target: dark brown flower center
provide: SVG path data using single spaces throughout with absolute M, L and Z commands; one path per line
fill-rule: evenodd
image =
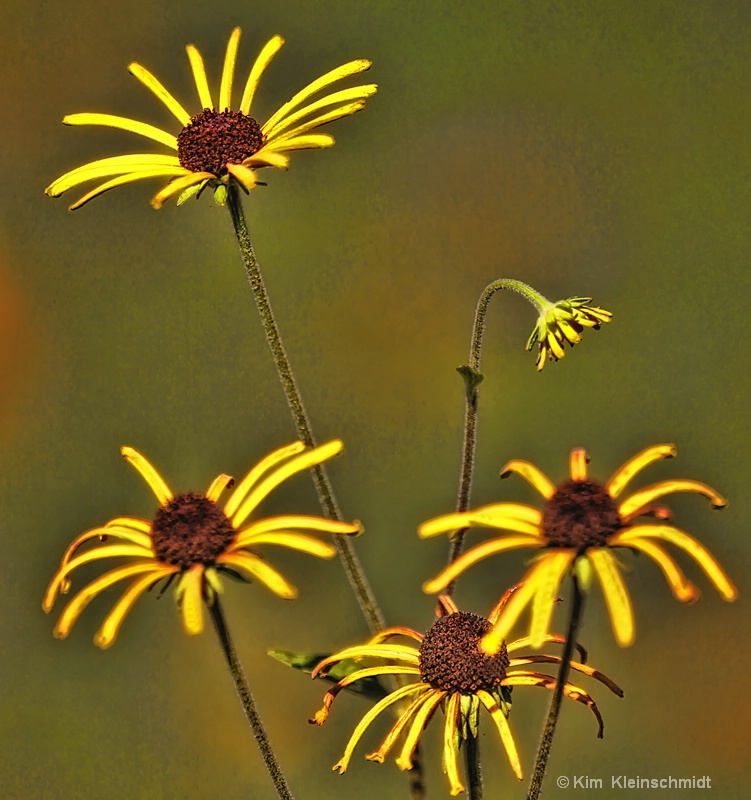
M 226 515 L 215 503 L 198 493 L 186 493 L 177 496 L 158 510 L 152 524 L 152 542 L 156 556 L 160 561 L 187 569 L 197 563 L 210 564 L 225 551 L 234 538 L 235 530 Z
M 495 656 L 488 656 L 479 647 L 480 640 L 492 627 L 490 622 L 483 617 L 467 612 L 457 612 L 438 619 L 427 632 L 419 649 L 419 666 L 423 681 L 440 690 L 470 694 L 480 689 L 490 690 L 499 685 L 505 676 L 509 661 L 505 644 Z
M 603 547 L 609 536 L 624 526 L 614 501 L 599 482 L 591 480 L 570 480 L 561 484 L 547 501 L 543 513 L 541 527 L 550 547 L 571 548 L 581 552 L 590 547 Z
M 194 172 L 208 172 L 218 176 L 225 174 L 227 164 L 239 164 L 260 150 L 263 145 L 264 137 L 256 120 L 244 113 L 227 110 L 219 112 L 205 108 L 200 114 L 194 116 L 178 135 L 177 140 L 179 161 L 182 166 Z

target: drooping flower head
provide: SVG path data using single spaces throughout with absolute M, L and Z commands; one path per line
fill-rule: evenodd
M 65 638 L 86 606 L 103 591 L 121 581 L 132 581 L 105 619 L 93 641 L 102 649 L 113 645 L 124 618 L 140 595 L 163 579 L 177 579 L 175 595 L 187 633 L 196 634 L 203 630 L 203 602 L 210 604 L 222 588 L 219 573 L 224 572 L 259 581 L 283 599 L 295 599 L 298 590 L 257 552 L 258 546 L 279 545 L 322 558 L 331 558 L 336 548 L 308 533 L 355 534 L 361 531 L 359 523 L 349 524 L 311 516 L 292 515 L 261 518 L 248 523 L 248 518 L 273 489 L 294 474 L 324 461 L 341 452 L 343 442 L 336 440 L 315 448 L 308 448 L 300 441 L 276 450 L 257 464 L 234 489 L 223 508 L 217 503 L 222 492 L 235 484 L 231 477 L 223 474 L 215 478 L 205 494 L 190 492 L 174 495 L 154 468 L 141 454 L 129 447 L 120 448 L 124 457 L 137 469 L 156 495 L 159 506 L 152 521 L 122 516 L 78 536 L 68 548 L 43 600 L 43 610 L 50 612 L 58 595 L 68 593 L 71 587 L 70 574 L 79 567 L 101 559 L 124 558 L 126 563 L 103 574 L 75 594 L 63 611 L 53 632 L 57 638 Z M 77 554 L 81 546 L 94 540 L 100 543 L 83 553 Z
M 465 512 L 440 516 L 421 525 L 417 533 L 423 538 L 476 526 L 503 530 L 502 534 L 467 551 L 422 587 L 428 593 L 437 593 L 472 565 L 493 554 L 517 548 L 537 548 L 539 555 L 489 634 L 483 637 L 482 646 L 488 653 L 496 652 L 525 608 L 532 604 L 530 639 L 534 647 L 542 644 L 549 625 L 559 587 L 566 574 L 573 568 L 586 590 L 594 571 L 604 594 L 616 640 L 622 647 L 633 643 L 635 632 L 631 602 L 613 550 L 621 547 L 646 554 L 659 565 L 675 597 L 682 602 L 695 602 L 699 596 L 699 589 L 689 580 L 660 542 L 674 545 L 693 557 L 725 600 L 734 601 L 738 592 L 718 562 L 699 541 L 670 524 L 672 512 L 656 502 L 666 495 L 678 492 L 698 493 L 708 498 L 715 509 L 723 508 L 727 501 L 712 488 L 698 481 L 681 479 L 662 481 L 638 490 L 624 499 L 619 499 L 629 481 L 640 471 L 657 460 L 676 456 L 675 446 L 666 444 L 649 447 L 626 462 L 604 485 L 588 476 L 586 451 L 573 449 L 570 459 L 570 479 L 556 487 L 536 466 L 524 461 L 511 461 L 501 470 L 501 478 L 516 473 L 532 484 L 546 500 L 543 510 L 520 504 L 500 503 Z
M 310 722 L 322 726 L 336 697 L 343 689 L 362 679 L 381 675 L 407 675 L 415 677 L 415 682 L 403 685 L 375 704 L 357 725 L 340 760 L 333 768 L 341 773 L 346 771 L 356 745 L 372 722 L 386 709 L 401 701 L 405 706 L 378 750 L 366 756 L 368 760 L 382 763 L 403 733 L 404 739 L 396 764 L 403 770 L 411 770 L 413 754 L 423 731 L 439 708 L 444 713 L 443 764 L 453 796 L 464 790 L 459 774 L 457 754 L 464 739 L 478 736 L 480 706 L 485 707 L 494 723 L 515 775 L 521 780 L 523 772 L 508 721 L 511 703 L 511 688 L 515 686 L 535 686 L 553 689 L 557 680 L 549 675 L 518 668 L 537 663 L 560 664 L 560 657 L 540 654 L 521 656 L 509 655 L 529 645 L 529 639 L 521 639 L 508 645 L 502 644 L 495 654 L 489 656 L 479 648 L 480 640 L 490 631 L 514 589 L 505 594 L 488 619 L 472 613 L 459 611 L 449 597 L 441 596 L 439 604 L 442 614 L 424 636 L 410 629 L 401 627 L 385 629 L 365 644 L 347 648 L 323 660 L 313 672 L 313 677 L 325 675 L 332 666 L 345 659 L 376 659 L 385 663 L 360 669 L 341 680 L 325 695 L 323 705 Z M 567 682 L 563 691 L 566 696 L 589 707 L 599 722 L 598 737 L 602 737 L 603 728 L 602 717 L 593 699 L 581 688 Z M 619 696 L 624 694 L 608 677 L 582 663 L 573 661 L 569 668 L 598 680 Z M 410 637 L 420 646 L 387 643 L 395 637 Z M 544 642 L 563 643 L 561 636 L 545 636 Z
M 592 301 L 592 297 L 573 297 L 555 303 L 547 302 L 540 310 L 538 320 L 526 346 L 527 352 L 538 344 L 537 370 L 541 372 L 547 360 L 556 361 L 565 357 L 564 345 L 567 343 L 572 347 L 581 341 L 581 334 L 584 328 L 593 328 L 598 331 L 602 323 L 611 322 L 612 313 L 601 308 L 587 305 Z
M 95 180 L 107 179 L 70 206 L 73 211 L 106 191 L 128 183 L 147 178 L 168 178 L 170 182 L 153 197 L 152 206 L 159 208 L 171 197 L 178 195 L 178 204 L 209 186 L 215 188 L 218 201 L 223 202 L 229 180 L 234 179 L 246 191 L 257 184 L 255 170 L 262 167 L 287 168 L 290 151 L 328 147 L 335 143 L 332 135 L 312 132 L 326 123 L 359 111 L 377 90 L 376 84 L 361 85 L 331 93 L 311 102 L 310 98 L 339 80 L 369 69 L 372 62 L 360 59 L 349 62 L 325 74 L 298 92 L 261 125 L 251 114 L 251 106 L 262 74 L 284 42 L 280 36 L 275 36 L 264 46 L 250 71 L 237 110 L 232 110 L 232 89 L 241 28 L 234 28 L 227 46 L 218 97 L 211 95 L 202 57 L 193 44 L 186 47 L 201 107 L 192 116 L 146 68 L 136 63 L 129 64 L 128 70 L 166 106 L 182 127 L 177 135 L 133 119 L 101 113 L 80 113 L 67 116 L 62 121 L 68 125 L 98 125 L 126 130 L 161 144 L 177 154 L 140 153 L 121 155 L 91 162 L 64 174 L 47 187 L 46 194 L 55 197 L 78 185 Z

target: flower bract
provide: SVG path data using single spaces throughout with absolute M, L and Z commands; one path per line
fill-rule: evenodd
M 272 490 L 291 476 L 327 460 L 341 451 L 343 445 L 338 439 L 313 449 L 299 441 L 274 451 L 258 463 L 233 490 L 223 507 L 218 502 L 221 493 L 235 484 L 231 477 L 223 474 L 214 479 L 205 494 L 190 492 L 175 495 L 147 459 L 131 447 L 120 448 L 123 455 L 138 471 L 155 493 L 159 506 L 152 521 L 129 517 L 119 517 L 80 535 L 69 545 L 44 597 L 43 609 L 49 613 L 59 595 L 70 592 L 72 573 L 80 567 L 104 559 L 125 559 L 124 563 L 100 576 L 77 592 L 64 609 L 53 632 L 57 638 L 65 638 L 86 606 L 98 595 L 119 582 L 131 582 L 108 614 L 93 641 L 104 649 L 113 644 L 126 615 L 140 595 L 163 579 L 176 580 L 175 595 L 187 633 L 196 634 L 203 630 L 203 602 L 210 604 L 222 588 L 220 572 L 257 581 L 285 600 L 297 597 L 297 589 L 259 554 L 256 548 L 273 544 L 323 558 L 331 558 L 336 551 L 333 545 L 309 534 L 355 534 L 361 531 L 359 523 L 350 524 L 312 516 L 294 515 L 249 519 Z M 81 552 L 81 546 L 97 543 Z
M 586 451 L 575 448 L 570 455 L 570 479 L 557 486 L 535 466 L 525 461 L 511 461 L 501 470 L 501 478 L 515 473 L 526 479 L 545 499 L 543 510 L 517 503 L 497 503 L 473 510 L 443 515 L 422 524 L 417 532 L 423 538 L 476 526 L 498 529 L 503 533 L 467 551 L 422 587 L 428 594 L 440 591 L 471 566 L 490 555 L 514 549 L 531 548 L 538 551 L 535 562 L 481 645 L 489 652 L 495 652 L 527 606 L 532 608 L 530 638 L 534 647 L 542 644 L 550 622 L 559 587 L 565 576 L 573 569 L 586 590 L 594 573 L 598 579 L 608 608 L 615 638 L 622 647 L 634 641 L 635 629 L 631 602 L 614 550 L 623 548 L 647 555 L 660 567 L 675 597 L 682 602 L 696 602 L 700 591 L 687 577 L 663 545 L 671 544 L 692 557 L 726 601 L 735 600 L 738 591 L 717 561 L 699 541 L 671 524 L 671 511 L 657 502 L 666 495 L 684 491 L 706 496 L 714 508 L 723 508 L 727 501 L 712 488 L 695 480 L 671 479 L 652 484 L 622 498 L 623 491 L 633 477 L 655 461 L 675 456 L 674 445 L 664 444 L 649 447 L 628 460 L 604 485 L 588 476 Z
M 521 780 L 523 771 L 508 721 L 511 704 L 511 689 L 516 686 L 534 686 L 551 689 L 557 684 L 554 677 L 527 669 L 529 664 L 560 664 L 560 657 L 540 654 L 513 655 L 530 644 L 527 638 L 500 647 L 492 656 L 479 648 L 480 640 L 492 627 L 513 591 L 505 595 L 487 619 L 472 613 L 459 611 L 448 596 L 439 598 L 442 614 L 424 636 L 408 628 L 399 627 L 386 629 L 364 644 L 346 648 L 324 659 L 313 672 L 313 677 L 324 675 L 335 665 L 345 659 L 374 661 L 378 663 L 352 672 L 326 693 L 322 707 L 309 722 L 323 725 L 335 699 L 342 690 L 363 679 L 382 675 L 403 675 L 413 677 L 415 682 L 407 682 L 375 704 L 358 723 L 340 760 L 333 768 L 341 773 L 346 771 L 356 746 L 372 722 L 385 710 L 397 704 L 397 720 L 377 750 L 365 757 L 382 764 L 403 734 L 403 742 L 395 763 L 403 770 L 412 769 L 412 758 L 423 730 L 440 709 L 444 716 L 443 763 L 452 796 L 464 791 L 459 772 L 457 754 L 463 740 L 478 736 L 480 707 L 488 712 L 505 750 L 514 774 Z M 595 702 L 585 690 L 566 682 L 563 691 L 566 696 L 590 708 L 599 723 L 598 736 L 602 737 L 602 718 Z M 606 676 L 583 663 L 571 661 L 570 669 L 600 681 L 620 697 L 624 693 Z M 418 646 L 390 641 L 407 637 L 416 641 Z M 544 642 L 563 643 L 561 636 L 545 636 Z
M 327 123 L 359 111 L 377 90 L 376 84 L 365 84 L 337 91 L 312 100 L 313 96 L 342 79 L 369 69 L 371 62 L 363 59 L 354 60 L 332 70 L 308 84 L 261 124 L 251 114 L 251 108 L 261 76 L 284 42 L 280 36 L 272 37 L 261 51 L 250 71 L 236 110 L 232 109 L 233 84 L 240 31 L 235 27 L 228 42 L 218 95 L 213 95 L 210 90 L 202 56 L 192 44 L 186 48 L 197 91 L 199 104 L 197 113 L 190 114 L 148 69 L 136 63 L 129 64 L 129 72 L 159 99 L 179 122 L 180 129 L 176 134 L 130 118 L 100 113 L 78 113 L 64 117 L 64 124 L 76 126 L 104 126 L 132 132 L 172 150 L 172 154 L 150 153 L 125 154 L 93 161 L 66 173 L 51 183 L 44 192 L 54 197 L 84 183 L 105 179 L 69 207 L 74 210 L 110 189 L 147 178 L 166 178 L 170 182 L 152 198 L 152 206 L 159 208 L 170 198 L 178 195 L 178 204 L 211 185 L 220 201 L 231 178 L 247 191 L 257 184 L 256 170 L 263 167 L 288 168 L 289 154 L 295 150 L 330 147 L 335 138 L 315 130 Z

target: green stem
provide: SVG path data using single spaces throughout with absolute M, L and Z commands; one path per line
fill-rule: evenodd
M 482 800 L 483 796 L 483 782 L 481 765 L 479 753 L 479 738 L 470 735 L 465 741 L 465 764 L 468 787 L 468 800 Z
M 251 287 L 266 336 L 300 440 L 310 447 L 316 446 L 309 420 L 286 353 L 254 251 L 243 211 L 238 187 L 230 181 L 227 202 L 242 256 L 247 279 Z M 376 633 L 385 628 L 385 622 L 358 558 L 353 544 L 348 537 L 336 536 L 333 540 L 346 574 L 371 632 Z M 316 465 L 310 469 L 324 514 L 329 519 L 343 521 L 331 484 L 324 466 Z
M 457 369 L 465 380 L 465 413 L 463 451 L 458 494 L 456 507 L 458 512 L 466 512 L 469 508 L 475 458 L 479 384 L 484 379 L 481 372 L 483 340 L 486 326 L 486 316 L 489 303 L 494 294 L 501 290 L 511 290 L 523 296 L 540 312 L 549 305 L 549 301 L 528 285 L 518 280 L 504 278 L 492 282 L 483 290 L 476 308 L 469 354 L 469 363 Z M 457 531 L 451 542 L 448 563 L 455 561 L 462 554 L 465 530 Z M 452 595 L 454 588 L 454 581 L 445 590 L 445 594 Z
M 549 758 L 563 695 L 563 690 L 567 680 L 572 656 L 576 642 L 583 606 L 584 596 L 581 590 L 575 572 L 572 576 L 574 591 L 567 637 L 547 718 L 543 731 L 527 796 L 527 800 L 537 800 L 540 794 Z
M 209 608 L 211 616 L 246 716 L 278 796 L 282 800 L 295 800 L 287 784 L 283 773 L 267 735 L 261 719 L 256 708 L 254 699 L 243 672 L 242 666 L 238 658 L 225 621 L 219 598 L 215 597 L 214 601 Z

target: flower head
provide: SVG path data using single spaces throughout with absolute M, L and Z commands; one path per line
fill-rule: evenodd
M 537 323 L 529 339 L 526 348 L 529 352 L 538 343 L 537 371 L 542 370 L 547 359 L 556 361 L 565 357 L 564 346 L 566 342 L 572 347 L 580 342 L 583 329 L 589 327 L 599 330 L 601 324 L 612 320 L 612 313 L 601 308 L 589 306 L 592 298 L 582 297 L 573 297 L 556 303 L 548 303 L 541 308 Z
M 501 478 L 516 473 L 533 485 L 546 500 L 543 510 L 515 503 L 500 503 L 465 512 L 443 515 L 421 525 L 418 532 L 422 538 L 473 526 L 501 529 L 504 533 L 467 551 L 422 587 L 427 593 L 437 593 L 472 565 L 493 554 L 512 549 L 533 548 L 540 552 L 522 585 L 504 609 L 491 632 L 483 638 L 482 648 L 495 653 L 525 608 L 532 604 L 530 639 L 534 647 L 541 645 L 548 628 L 559 587 L 568 571 L 574 568 L 585 589 L 589 585 L 592 571 L 597 576 L 607 603 L 615 638 L 622 647 L 633 643 L 635 631 L 631 602 L 613 550 L 620 547 L 648 555 L 660 567 L 675 597 L 682 602 L 695 602 L 699 596 L 699 589 L 688 579 L 660 542 L 672 544 L 693 557 L 725 600 L 734 601 L 738 591 L 714 557 L 694 537 L 671 525 L 671 511 L 655 502 L 666 495 L 678 492 L 698 493 L 708 498 L 715 509 L 723 508 L 727 502 L 712 488 L 695 480 L 675 479 L 662 481 L 638 490 L 624 499 L 619 498 L 629 481 L 650 463 L 676 455 L 674 445 L 656 445 L 642 451 L 628 461 L 604 484 L 587 476 L 587 453 L 582 449 L 573 449 L 570 459 L 570 479 L 556 487 L 536 466 L 524 461 L 511 461 L 501 470 Z
M 128 562 L 105 573 L 75 594 L 63 611 L 54 631 L 56 638 L 65 638 L 80 615 L 94 597 L 120 581 L 132 580 L 129 586 L 113 607 L 93 640 L 102 649 L 113 645 L 122 622 L 139 596 L 162 579 L 177 580 L 175 595 L 187 633 L 198 634 L 203 628 L 203 602 L 210 604 L 222 588 L 219 572 L 257 580 L 283 599 L 294 599 L 298 590 L 256 552 L 258 545 L 279 545 L 326 559 L 335 555 L 335 548 L 308 533 L 353 534 L 361 532 L 359 523 L 350 524 L 309 516 L 276 516 L 248 522 L 249 517 L 272 490 L 289 477 L 340 453 L 343 444 L 338 439 L 311 450 L 299 441 L 275 451 L 258 463 L 235 488 L 222 508 L 218 503 L 219 495 L 235 483 L 229 475 L 218 475 L 204 494 L 190 492 L 174 495 L 152 465 L 140 453 L 129 447 L 120 448 L 123 456 L 136 468 L 155 493 L 160 504 L 152 521 L 122 516 L 78 536 L 68 548 L 43 600 L 43 610 L 50 612 L 58 595 L 70 592 L 70 574 L 80 566 L 105 558 L 125 558 Z M 76 554 L 81 546 L 96 539 L 100 543 L 81 554 Z
M 540 654 L 523 656 L 510 655 L 530 644 L 528 639 L 521 639 L 506 646 L 504 642 L 495 654 L 487 655 L 479 647 L 481 639 L 491 628 L 514 590 L 509 590 L 488 618 L 458 610 L 449 597 L 441 596 L 439 606 L 443 613 L 424 636 L 408 628 L 388 628 L 364 644 L 347 648 L 323 660 L 313 672 L 313 677 L 324 675 L 335 664 L 345 659 L 377 659 L 386 663 L 360 669 L 348 675 L 326 693 L 322 707 L 309 722 L 321 725 L 326 721 L 333 702 L 341 690 L 364 678 L 392 674 L 415 676 L 415 682 L 403 685 L 375 704 L 365 715 L 355 729 L 340 761 L 332 768 L 342 773 L 346 771 L 355 747 L 369 726 L 382 711 L 403 700 L 397 720 L 377 751 L 365 756 L 369 760 L 382 763 L 401 735 L 406 734 L 396 764 L 403 770 L 412 769 L 412 757 L 423 730 L 440 707 L 444 712 L 443 763 L 453 796 L 464 790 L 459 774 L 457 753 L 462 741 L 478 733 L 480 706 L 485 707 L 493 720 L 515 775 L 521 780 L 523 772 L 508 721 L 511 703 L 511 688 L 515 686 L 536 686 L 551 689 L 556 685 L 556 678 L 521 667 L 537 663 L 560 664 L 560 657 Z M 565 695 L 589 707 L 599 722 L 598 736 L 602 737 L 602 719 L 594 700 L 581 688 L 567 682 L 563 690 Z M 624 693 L 607 676 L 575 660 L 569 668 L 598 680 L 619 696 Z M 419 647 L 385 642 L 395 637 L 410 637 L 419 643 Z M 544 642 L 564 643 L 562 637 L 546 636 Z
M 366 99 L 378 91 L 375 84 L 361 85 L 331 93 L 311 102 L 310 98 L 339 80 L 370 68 L 371 61 L 354 60 L 328 72 L 299 91 L 262 125 L 250 115 L 252 102 L 262 74 L 284 42 L 280 36 L 275 36 L 267 42 L 251 68 L 237 111 L 230 108 L 240 29 L 235 27 L 228 42 L 217 102 L 211 94 L 202 57 L 193 44 L 186 47 L 201 107 L 192 116 L 147 69 L 136 63 L 129 64 L 128 70 L 166 106 L 181 125 L 178 135 L 129 118 L 99 113 L 80 113 L 67 116 L 62 121 L 68 125 L 98 125 L 126 130 L 156 142 L 174 151 L 176 155 L 149 153 L 127 154 L 94 161 L 67 172 L 48 186 L 45 193 L 55 197 L 74 187 L 92 180 L 107 178 L 69 207 L 74 210 L 106 191 L 131 182 L 148 178 L 168 178 L 170 182 L 153 197 L 152 206 L 159 208 L 171 197 L 179 195 L 178 204 L 209 186 L 214 187 L 218 201 L 223 202 L 228 182 L 233 178 L 246 192 L 257 184 L 255 170 L 262 167 L 287 168 L 290 151 L 331 146 L 335 140 L 328 134 L 312 132 L 322 125 L 363 109 Z

